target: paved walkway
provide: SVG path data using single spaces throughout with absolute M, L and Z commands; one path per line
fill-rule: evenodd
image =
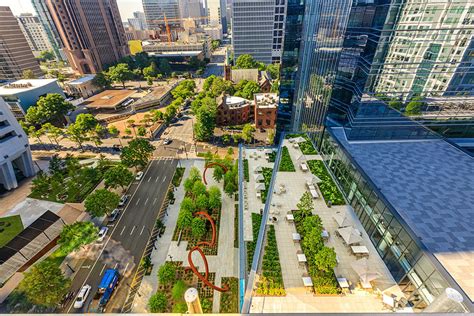
M 283 144 L 288 147 L 296 172 L 278 172 L 274 189 L 278 189 L 281 184 L 285 185 L 287 192 L 282 194 L 273 194 L 271 204 L 281 204 L 281 207 L 270 207 L 270 216 L 278 219 L 275 225 L 275 229 L 281 264 L 284 284 L 287 293 L 287 297 L 252 297 L 251 312 L 283 312 L 288 313 L 293 312 L 389 312 L 384 309 L 380 296 L 376 294 L 371 294 L 363 290 L 353 289 L 350 295 L 332 297 L 314 296 L 303 287 L 302 274 L 308 272 L 306 267 L 300 267 L 297 260 L 296 253 L 301 248 L 299 243 L 293 243 L 292 234 L 297 231 L 293 223 L 288 223 L 285 219 L 287 212 L 296 209 L 296 205 L 306 190 L 306 179 L 310 177 L 310 171 L 302 172 L 296 159 L 302 156 L 300 149 L 295 148 L 285 140 Z M 363 233 L 363 243 L 370 251 L 369 262 L 373 270 L 380 273 L 381 277 L 374 282 L 377 293 L 387 291 L 391 293 L 401 294 L 399 289 L 385 265 L 375 249 L 350 206 L 335 206 L 328 208 L 321 197 L 314 201 L 315 208 L 312 213 L 320 216 L 324 227 L 331 235 L 325 246 L 334 248 L 338 257 L 339 263 L 335 270 L 336 275 L 347 278 L 354 285 L 358 283 L 358 277 L 356 273 L 350 266 L 357 259 L 335 234 L 338 227 L 333 217 L 336 211 L 343 211 L 347 212 L 354 227 Z M 319 155 L 310 155 L 308 160 L 321 159 Z
M 190 167 L 195 166 L 202 170 L 204 169 L 204 160 L 181 160 L 182 166 L 186 168 L 182 183 L 175 193 L 176 203 L 168 207 L 168 215 L 165 219 L 166 230 L 163 236 L 157 241 L 156 245 L 158 250 L 153 251 L 151 259 L 154 266 L 150 275 L 144 277 L 139 290 L 140 296 L 136 296 L 133 306 L 132 313 L 146 313 L 147 309 L 146 305 L 150 296 L 155 293 L 158 287 L 157 271 L 164 262 L 168 261 L 172 258 L 173 261 L 182 261 L 184 266 L 188 266 L 188 260 L 187 241 L 182 241 L 178 247 L 177 242 L 171 240 L 176 225 L 180 204 L 184 196 L 184 179 L 188 178 Z M 209 272 L 216 272 L 215 285 L 221 286 L 221 277 L 238 277 L 238 251 L 234 247 L 234 227 L 235 203 L 234 199 L 226 195 L 222 190 L 223 181 L 219 184 L 212 177 L 212 168 L 207 173 L 208 186 L 217 185 L 221 190 L 223 198 L 219 230 L 219 235 L 218 252 L 217 256 L 207 256 Z M 220 292 L 214 290 L 213 309 L 214 314 L 219 312 Z M 193 259 L 200 272 L 204 272 L 204 267 L 201 257 L 196 251 L 193 255 Z

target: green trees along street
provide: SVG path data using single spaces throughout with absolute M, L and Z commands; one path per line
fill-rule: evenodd
M 147 165 L 152 156 L 153 152 L 155 148 L 148 140 L 141 138 L 136 138 L 129 142 L 128 146 L 123 148 L 120 157 L 123 164 L 128 167 L 142 168 Z
M 114 209 L 118 206 L 120 199 L 119 195 L 115 193 L 111 192 L 106 189 L 98 189 L 89 195 L 86 199 L 84 204 L 86 210 L 91 216 L 96 217 L 100 217 L 111 213 L 113 209 Z
M 118 64 L 110 67 L 107 72 L 108 77 L 112 82 L 121 83 L 123 87 L 124 89 L 125 87 L 125 82 L 132 79 L 133 75 L 134 75 L 132 71 L 131 71 L 126 63 L 120 63 Z
M 61 247 L 61 251 L 66 254 L 71 252 L 77 249 L 83 245 L 88 244 L 97 239 L 98 233 L 98 228 L 91 222 L 77 222 L 70 225 L 64 226 L 59 238 L 58 243 Z
M 70 111 L 74 109 L 73 105 L 65 100 L 61 95 L 56 93 L 52 93 L 42 97 L 40 97 L 36 105 L 29 108 L 26 113 L 25 118 L 28 123 L 32 125 L 39 125 L 44 123 L 49 122 L 55 125 L 63 125 L 64 121 L 65 121 L 64 116 L 66 114 Z
M 107 187 L 116 188 L 120 186 L 123 189 L 129 184 L 133 181 L 134 177 L 133 173 L 124 166 L 120 164 L 107 170 L 104 175 L 104 182 Z

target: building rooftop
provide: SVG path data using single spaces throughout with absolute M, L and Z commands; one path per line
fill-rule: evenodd
M 106 109 L 110 109 L 115 108 L 136 92 L 135 90 L 128 90 L 124 89 L 122 90 L 106 90 L 100 93 L 95 95 L 88 99 L 82 104 L 89 108 Z
M 248 100 L 241 97 L 235 96 L 225 96 L 225 104 L 228 108 L 232 109 L 234 108 L 238 108 L 243 106 L 247 106 L 249 103 L 249 101 Z
M 277 107 L 278 99 L 278 95 L 275 93 L 258 93 L 254 95 L 254 97 L 255 101 L 258 108 L 275 108 Z
M 259 70 L 255 68 L 256 69 L 232 69 L 231 73 L 231 77 L 233 82 L 236 83 L 240 82 L 242 80 L 251 80 L 257 82 L 259 81 Z
M 17 81 L 10 83 L 0 87 L 0 95 L 13 95 L 24 92 L 42 87 L 57 81 L 57 79 L 22 79 Z
M 89 75 L 86 75 L 80 78 L 67 82 L 67 84 L 72 85 L 77 85 L 85 83 L 94 79 L 95 77 L 94 73 Z
M 472 301 L 474 297 L 474 271 L 472 267 L 474 262 L 474 159 L 449 143 L 441 139 L 412 141 L 380 141 L 348 142 L 342 128 L 332 128 L 331 131 L 347 150 L 356 162 L 371 179 L 378 189 L 408 225 L 424 246 L 439 262 Z

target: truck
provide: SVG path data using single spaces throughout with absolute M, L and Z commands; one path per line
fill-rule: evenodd
M 111 297 L 113 292 L 117 285 L 119 280 L 119 273 L 117 269 L 107 269 L 104 274 L 103 278 L 102 278 L 97 291 L 94 297 L 94 301 L 92 302 L 90 312 L 103 312 L 107 304 Z

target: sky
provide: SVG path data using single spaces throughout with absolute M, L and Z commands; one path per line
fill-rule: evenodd
M 117 0 L 122 20 L 125 21 L 129 18 L 133 17 L 132 13 L 135 11 L 143 11 L 142 2 L 141 0 Z M 36 14 L 31 4 L 31 0 L 0 0 L 0 6 L 9 6 L 15 15 L 19 15 L 21 13 L 31 13 Z

